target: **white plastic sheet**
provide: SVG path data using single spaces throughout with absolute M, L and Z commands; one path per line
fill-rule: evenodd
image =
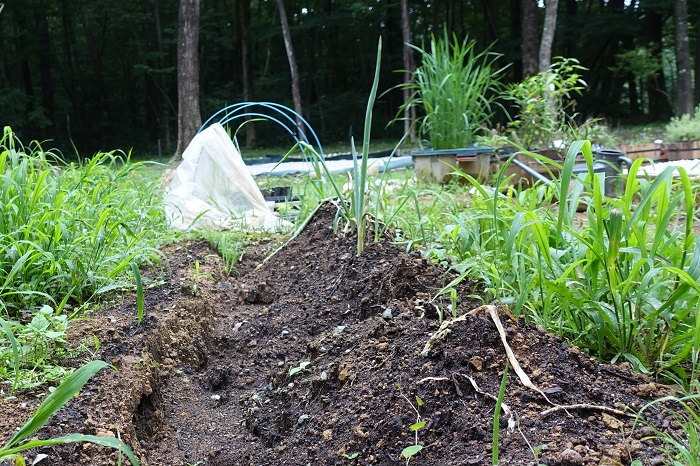
M 175 171 L 172 181 L 165 191 L 164 198 L 166 215 L 173 227 L 183 230 L 190 229 L 241 229 L 245 228 L 271 230 L 289 226 L 288 222 L 282 220 L 268 208 L 261 192 L 243 161 L 241 156 L 222 126 L 217 122 L 196 135 L 183 154 L 183 160 Z

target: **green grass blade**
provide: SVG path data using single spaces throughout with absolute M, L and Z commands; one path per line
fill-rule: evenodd
M 15 390 L 19 383 L 20 371 L 20 359 L 19 346 L 18 342 L 11 329 L 7 321 L 6 321 L 0 317 L 0 326 L 4 332 L 8 339 L 10 343 L 12 348 L 13 358 L 12 360 L 14 373 L 14 379 L 12 389 Z
M 571 145 L 566 156 L 559 184 L 559 199 L 558 218 L 556 232 L 557 238 L 561 238 L 562 229 L 565 219 L 569 217 L 567 214 L 567 199 L 569 195 L 569 188 L 573 175 L 573 169 L 575 165 L 575 160 L 579 152 L 584 151 L 590 152 L 591 146 L 589 141 L 574 141 Z M 573 205 L 568 207 L 572 213 L 576 211 L 576 206 Z M 569 226 L 568 221 L 566 226 Z
M 144 309 L 144 293 L 142 284 L 142 280 L 138 265 L 134 259 L 131 264 L 132 271 L 136 282 L 137 296 L 137 325 L 140 325 L 143 319 Z
M 51 416 L 68 402 L 85 384 L 92 376 L 100 370 L 108 365 L 106 362 L 97 360 L 87 363 L 79 368 L 69 376 L 43 401 L 34 414 L 7 443 L 3 449 L 11 448 L 31 435 L 32 435 L 46 423 Z
M 122 441 L 114 437 L 102 437 L 93 435 L 79 434 L 78 433 L 46 440 L 33 440 L 14 448 L 0 450 L 0 459 L 9 457 L 19 452 L 34 448 L 46 446 L 73 443 L 86 442 L 116 449 L 127 456 L 133 466 L 139 466 L 139 463 L 129 446 Z
M 494 416 L 492 436 L 492 466 L 498 466 L 499 460 L 499 448 L 500 426 L 500 422 L 501 408 L 505 393 L 507 378 L 509 367 L 509 360 L 506 360 L 506 365 L 504 369 L 499 391 L 494 410 Z

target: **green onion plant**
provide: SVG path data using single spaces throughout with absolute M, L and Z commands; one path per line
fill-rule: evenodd
M 351 188 L 348 194 L 344 193 L 335 177 L 329 171 L 324 159 L 320 155 L 311 145 L 301 142 L 294 146 L 284 158 L 300 147 L 313 163 L 315 181 L 310 184 L 316 192 L 318 198 L 325 198 L 329 195 L 337 199 L 339 217 L 335 223 L 336 228 L 342 218 L 348 228 L 355 229 L 357 233 L 357 254 L 361 254 L 364 250 L 366 243 L 367 230 L 372 214 L 377 220 L 381 206 L 383 177 L 378 188 L 377 202 L 373 209 L 370 202 L 368 167 L 373 106 L 376 99 L 379 82 L 381 60 L 382 44 L 380 37 L 378 45 L 374 79 L 366 109 L 362 147 L 361 154 L 357 150 L 353 139 L 351 142 L 351 149 L 353 160 L 353 170 L 351 174 Z M 296 228 L 295 235 L 304 228 L 307 222 L 303 220 Z M 375 229 L 375 240 L 382 234 L 376 232 L 380 225 L 376 220 Z M 394 148 L 391 155 L 393 157 L 401 143 L 400 141 Z M 312 208 L 308 210 L 307 220 L 316 210 Z M 392 218 L 399 212 L 394 208 Z M 404 199 L 401 205 L 405 204 L 408 199 Z

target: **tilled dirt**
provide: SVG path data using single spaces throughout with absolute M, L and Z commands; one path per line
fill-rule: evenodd
M 302 234 L 257 268 L 270 245 L 263 243 L 250 250 L 234 273 L 227 276 L 219 256 L 201 241 L 170 245 L 162 250 L 170 263 L 166 281 L 146 293 L 146 319 L 137 327 L 135 300 L 131 295 L 72 326 L 73 341 L 100 339 L 99 357 L 117 369 L 101 371 L 40 433 L 41 439 L 73 432 L 119 436 L 130 444 L 144 465 L 321 465 L 406 464 L 402 449 L 418 443 L 423 448 L 409 463 L 420 465 L 490 465 L 491 461 L 495 401 L 506 364 L 506 351 L 490 316 L 481 311 L 451 325 L 449 335 L 436 341 L 425 357 L 420 353 L 439 326 L 439 308 L 451 316 L 449 295 L 433 305 L 430 299 L 455 276 L 385 241 L 370 244 L 361 256 L 355 254 L 356 237 L 333 234 L 334 206 L 324 207 Z M 652 430 L 629 415 L 666 391 L 663 387 L 632 373 L 628 367 L 599 364 L 577 349 L 500 310 L 508 341 L 523 369 L 546 396 L 524 387 L 512 369 L 508 372 L 504 402 L 510 410 L 511 429 L 506 415 L 501 416 L 499 464 L 595 465 L 662 464 L 650 435 Z M 116 453 L 91 444 L 41 448 L 48 457 L 40 465 L 116 465 Z M 0 438 L 9 437 L 39 402 L 34 393 L 22 393 L 0 404 Z M 459 285 L 456 316 L 480 306 L 478 288 L 465 281 Z M 673 427 L 658 411 L 648 410 L 649 423 Z M 88 359 L 89 354 L 70 363 L 76 366 Z M 420 421 L 426 423 L 415 432 L 410 427 Z M 580 405 L 565 410 L 560 405 Z

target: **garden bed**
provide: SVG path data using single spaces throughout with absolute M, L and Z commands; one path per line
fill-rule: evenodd
M 416 442 L 424 448 L 410 463 L 425 465 L 490 464 L 495 401 L 507 359 L 495 323 L 481 312 L 451 326 L 451 336 L 437 341 L 426 357 L 420 352 L 439 327 L 438 312 L 428 301 L 454 277 L 449 273 L 384 241 L 370 245 L 362 256 L 355 255 L 355 238 L 333 234 L 334 207 L 324 206 L 302 234 L 258 268 L 271 243 L 261 243 L 248 253 L 232 275 L 226 275 L 219 256 L 200 240 L 163 248 L 171 266 L 166 282 L 146 293 L 146 319 L 137 327 L 135 298 L 129 296 L 71 327 L 74 341 L 101 341 L 96 356 L 114 365 L 118 371 L 102 371 L 40 431 L 40 438 L 74 432 L 121 436 L 147 465 L 406 464 L 400 452 Z M 512 433 L 502 419 L 499 451 L 502 464 L 625 465 L 636 459 L 647 465 L 661 462 L 648 426 L 601 407 L 631 414 L 666 392 L 663 387 L 632 373 L 628 367 L 599 364 L 574 347 L 502 312 L 508 341 L 523 369 L 555 405 L 584 405 L 547 413 L 553 406 L 540 394 L 524 387 L 512 370 L 508 373 L 504 400 L 518 421 Z M 68 445 L 41 449 L 51 465 L 116 464 L 116 453 L 91 445 Z M 6 438 L 39 403 L 33 393 L 18 393 L 17 399 L 3 400 L 0 437 Z M 465 281 L 459 287 L 456 314 L 462 315 L 479 306 L 479 289 Z M 659 411 L 649 410 L 649 422 L 658 427 L 674 425 Z M 420 419 L 426 423 L 416 434 L 409 428 Z M 71 362 L 76 366 L 93 355 L 85 354 Z M 445 310 L 449 301 L 437 303 Z

